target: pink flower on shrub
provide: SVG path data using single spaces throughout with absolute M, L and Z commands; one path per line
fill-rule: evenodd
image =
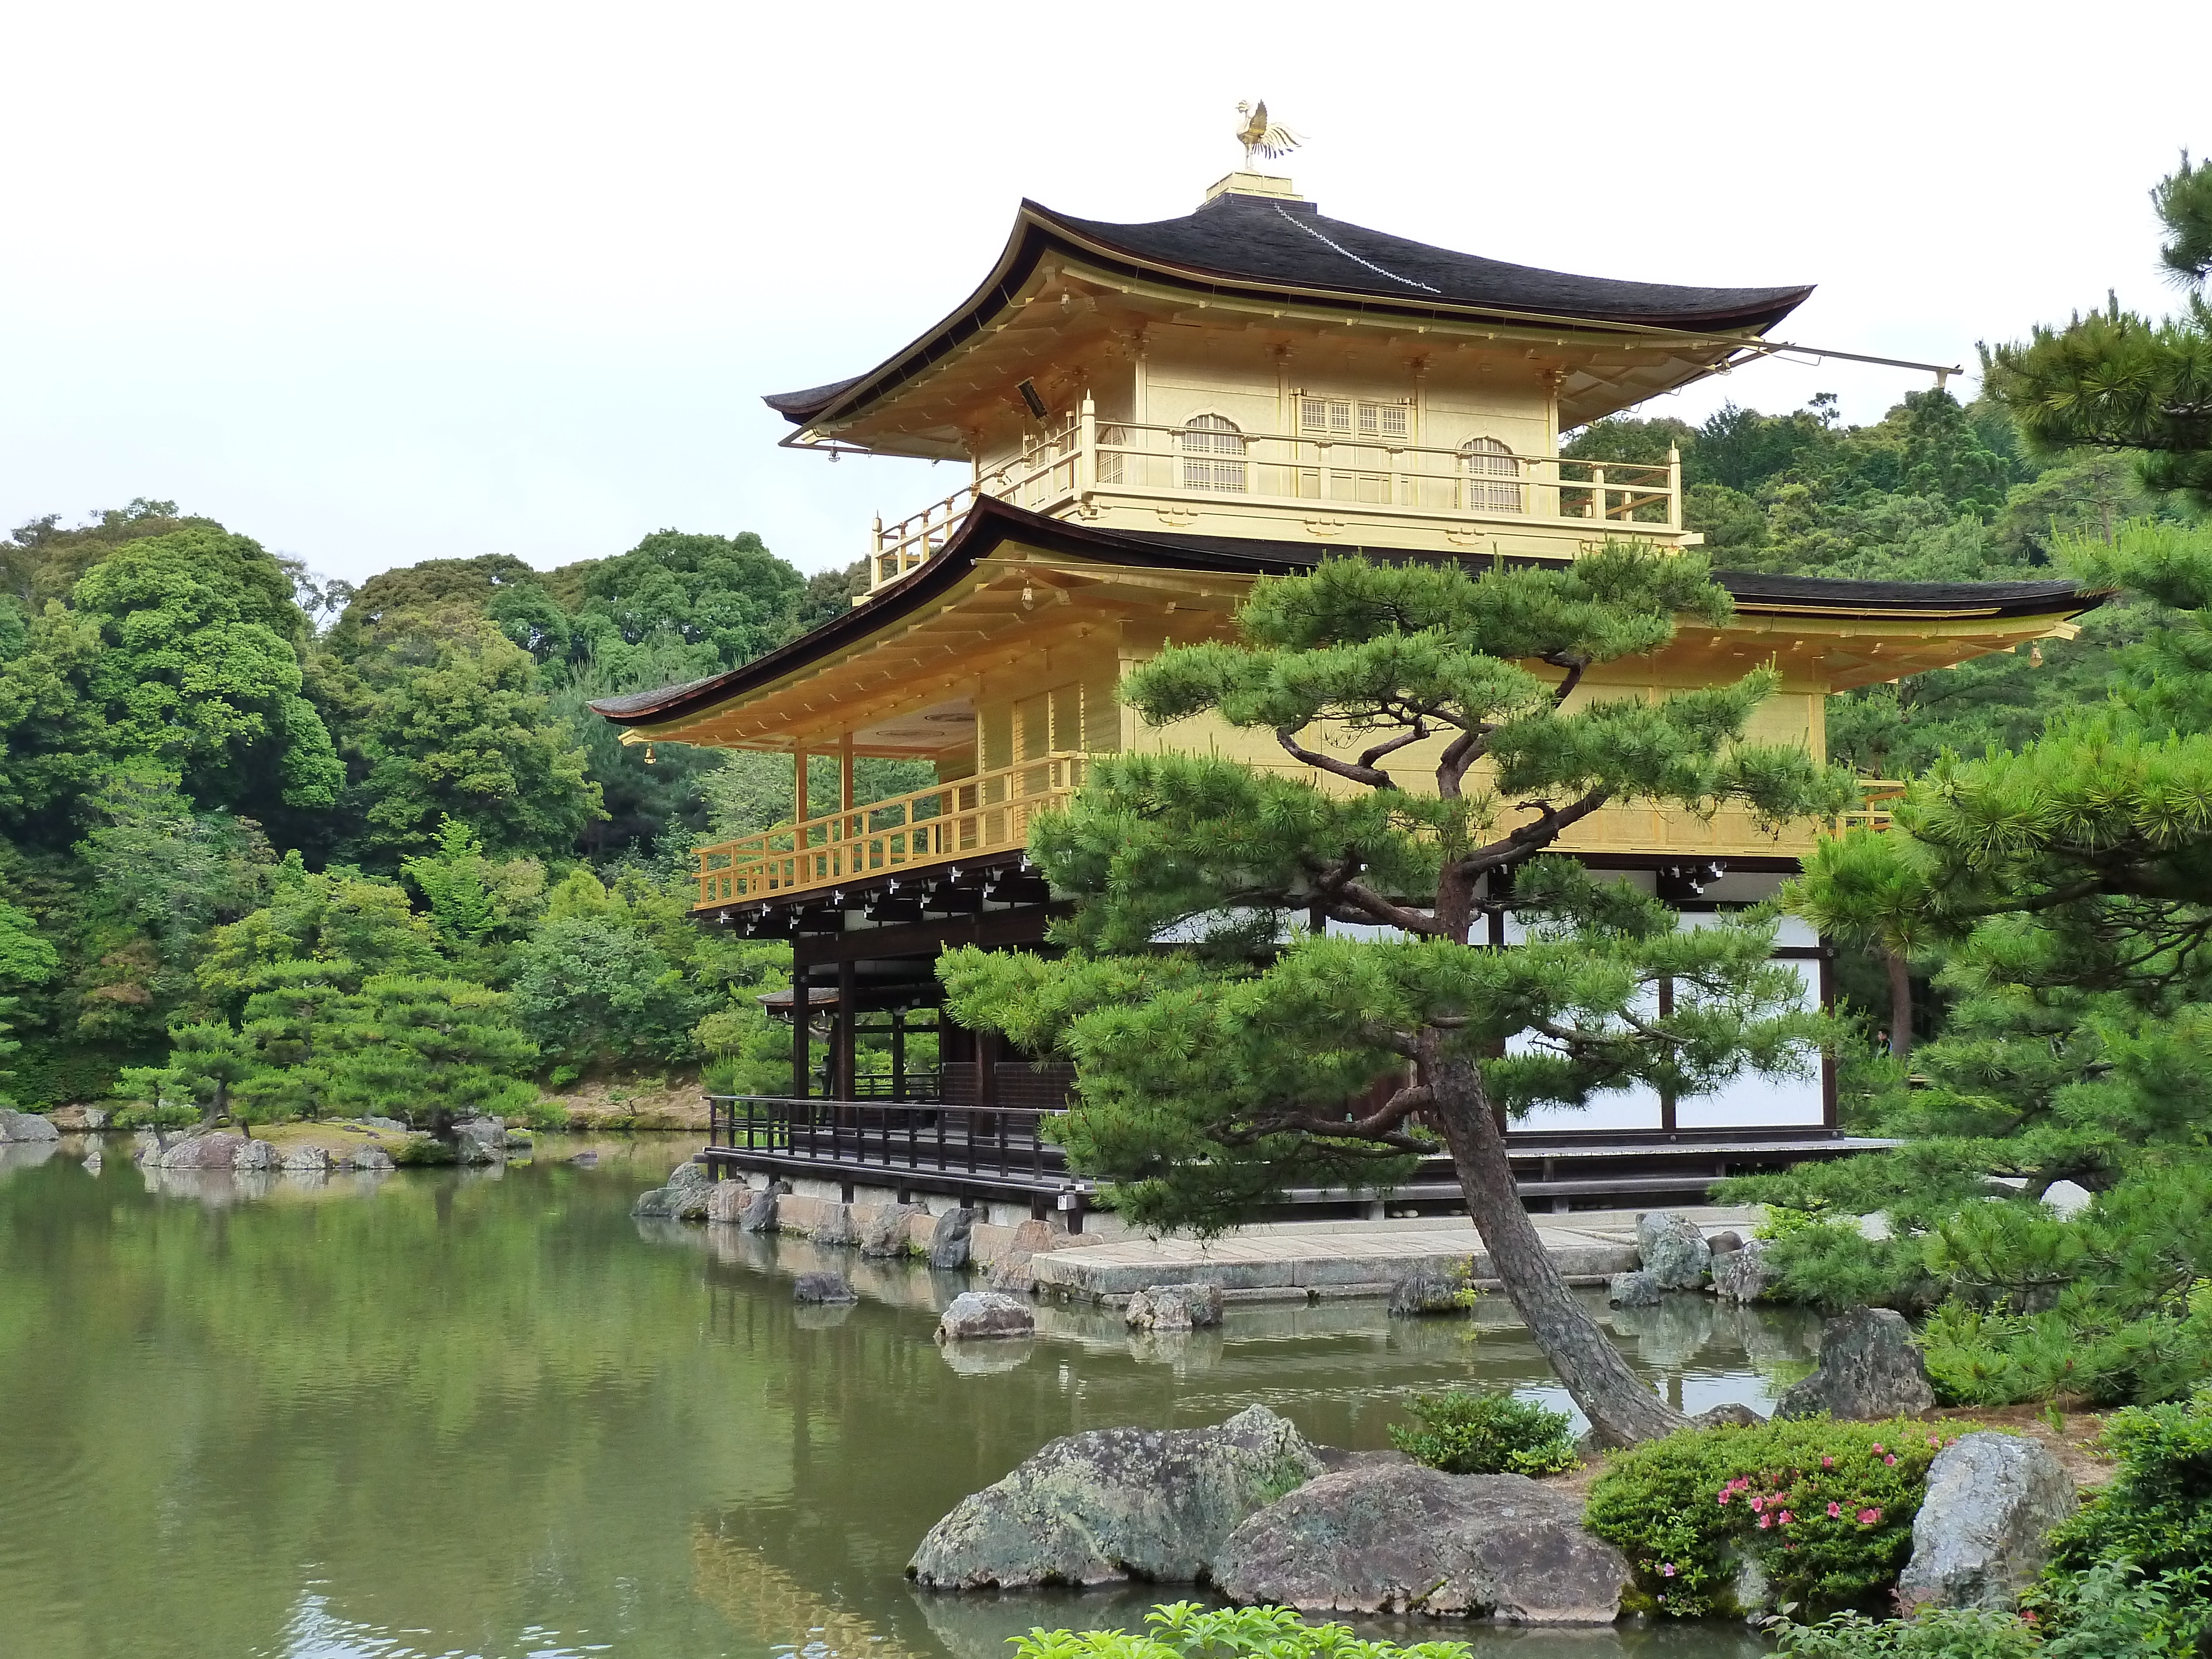
M 1764 1529 L 1767 1528 L 1771 1525 L 1772 1516 L 1765 1515 L 1761 1515 L 1757 1523 L 1759 1528 Z
M 1893 1455 L 1889 1455 L 1884 1459 L 1887 1465 L 1894 1466 L 1898 1461 L 1897 1457 Z
M 1730 1501 L 1731 1492 L 1728 1488 L 1723 1488 L 1717 1497 L 1717 1503 L 1721 1505 L 1725 1505 Z
M 1884 1446 L 1880 1443 L 1875 1443 L 1872 1447 L 1872 1453 L 1876 1455 L 1881 1455 L 1884 1452 Z
M 1832 1468 L 1835 1466 L 1833 1457 L 1824 1455 L 1821 1461 L 1823 1468 Z
M 1839 1518 L 1842 1514 L 1842 1508 L 1839 1503 L 1832 1501 L 1827 1504 L 1827 1514 L 1830 1518 Z
M 1671 1577 L 1675 1576 L 1676 1572 L 1675 1564 L 1670 1562 L 1663 1565 L 1661 1570 L 1663 1576 Z
M 1780 1524 L 1786 1527 L 1791 1523 L 1795 1518 L 1793 1512 L 1785 1509 L 1781 1513 L 1779 1516 Z
M 1932 1435 L 1929 1437 L 1928 1443 L 1932 1448 L 1940 1448 L 1942 1443 L 1940 1437 Z
M 1859 1510 L 1858 1520 L 1862 1524 L 1871 1525 L 1880 1521 L 1881 1511 L 1875 1507 Z

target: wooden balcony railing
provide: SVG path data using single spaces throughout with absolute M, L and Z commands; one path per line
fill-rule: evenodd
M 1519 453 L 1488 440 L 1453 448 L 1369 434 L 1248 432 L 1227 427 L 1099 421 L 1090 399 L 1009 462 L 920 512 L 887 526 L 878 519 L 871 548 L 872 590 L 898 580 L 941 550 L 981 495 L 1047 514 L 1070 507 L 1095 493 L 1252 503 L 1310 514 L 1316 510 L 1413 514 L 1468 524 L 1537 524 L 1588 533 L 1591 520 L 1632 532 L 1679 532 L 1681 524 L 1680 463 L 1629 463 Z
M 777 827 L 757 835 L 697 848 L 698 909 L 828 887 L 877 874 L 946 863 L 991 851 L 1025 847 L 1033 814 L 1070 800 L 1082 781 L 1085 757 L 1072 753 L 1054 753 L 892 798 Z
M 1907 787 L 1904 781 L 1883 779 L 1861 779 L 1862 804 L 1858 809 L 1838 814 L 1834 825 L 1834 833 L 1839 836 L 1856 828 L 1883 832 L 1893 827 L 1893 815 L 1888 805 L 1902 796 Z

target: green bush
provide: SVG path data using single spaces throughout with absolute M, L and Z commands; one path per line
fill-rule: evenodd
M 396 1166 L 431 1166 L 452 1164 L 458 1162 L 458 1148 L 452 1143 L 425 1133 L 410 1133 L 392 1148 L 391 1154 Z
M 1568 1415 L 1518 1398 L 1508 1391 L 1454 1391 L 1437 1397 L 1417 1399 L 1408 1403 L 1420 1426 L 1391 1425 L 1389 1431 L 1392 1443 L 1419 1462 L 1449 1473 L 1465 1474 L 1509 1473 L 1536 1477 L 1562 1473 L 1578 1466 Z
M 1468 1644 L 1454 1641 L 1425 1642 L 1401 1648 L 1387 1641 L 1363 1639 L 1342 1624 L 1306 1625 L 1296 1612 L 1281 1607 L 1250 1607 L 1212 1612 L 1187 1601 L 1158 1606 L 1146 1616 L 1145 1632 L 1032 1629 L 1026 1637 L 1012 1638 L 1016 1659 L 1471 1659 Z
M 1778 1601 L 1821 1611 L 1863 1605 L 1889 1589 L 1911 1553 L 1911 1528 L 1935 1452 L 1971 1425 L 1948 1425 L 1940 1431 L 1908 1419 L 1867 1425 L 1816 1419 L 1684 1431 L 1614 1455 L 1589 1492 L 1585 1524 L 1626 1553 L 1655 1611 L 1681 1618 L 1736 1611 L 1730 1583 L 1747 1559 L 1763 1571 Z
M 1928 1611 L 1910 1620 L 1875 1620 L 1853 1613 L 1840 1614 L 1818 1625 L 1799 1625 L 1784 1619 L 1770 1621 L 1768 1630 L 1779 1639 L 1775 1659 L 1999 1659 L 2040 1654 L 2042 1647 L 2035 1627 L 2014 1614 L 1976 1609 Z

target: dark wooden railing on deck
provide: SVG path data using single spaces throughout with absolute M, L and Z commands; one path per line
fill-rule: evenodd
M 1038 1133 L 1044 1118 L 1059 1115 L 1041 1109 L 1005 1105 L 986 1109 L 950 1102 L 883 1102 L 770 1097 L 710 1097 L 709 1152 L 721 1149 L 832 1167 L 845 1174 L 864 1174 L 871 1170 L 970 1176 L 1027 1186 L 1057 1188 L 1068 1183 L 1065 1153 Z

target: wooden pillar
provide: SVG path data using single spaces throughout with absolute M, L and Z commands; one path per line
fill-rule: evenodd
M 892 1010 L 891 1037 L 892 1041 L 892 1099 L 903 1102 L 907 1097 L 905 1054 L 906 1030 L 906 1009 L 902 1007 Z
M 841 733 L 839 747 L 839 769 L 840 812 L 851 815 L 856 804 L 853 733 L 848 730 Z M 860 826 L 849 815 L 841 827 L 840 835 L 845 840 L 854 839 L 860 833 Z M 849 867 L 856 873 L 860 866 L 856 865 Z
M 805 750 L 794 750 L 794 823 L 803 822 L 808 817 L 808 770 L 809 757 Z
M 1001 1050 L 1001 1038 L 995 1030 L 985 1030 L 975 1033 L 975 1048 L 977 1069 L 977 1105 L 983 1109 L 995 1109 L 998 1103 L 997 1066 Z
M 792 1095 L 804 1099 L 811 1094 L 808 978 L 806 967 L 795 964 L 793 982 L 793 1066 Z
M 835 1032 L 833 1093 L 842 1101 L 854 1098 L 855 1072 L 855 1030 L 857 1020 L 857 965 L 850 957 L 839 961 L 836 977 L 838 1000 Z
M 1677 1097 L 1672 1087 L 1662 1087 L 1659 1092 L 1660 1111 L 1660 1127 L 1662 1131 L 1672 1133 L 1677 1129 Z M 1671 976 L 1659 980 L 1657 990 L 1659 1018 L 1663 1022 L 1671 1018 L 1674 1011 L 1674 985 Z

